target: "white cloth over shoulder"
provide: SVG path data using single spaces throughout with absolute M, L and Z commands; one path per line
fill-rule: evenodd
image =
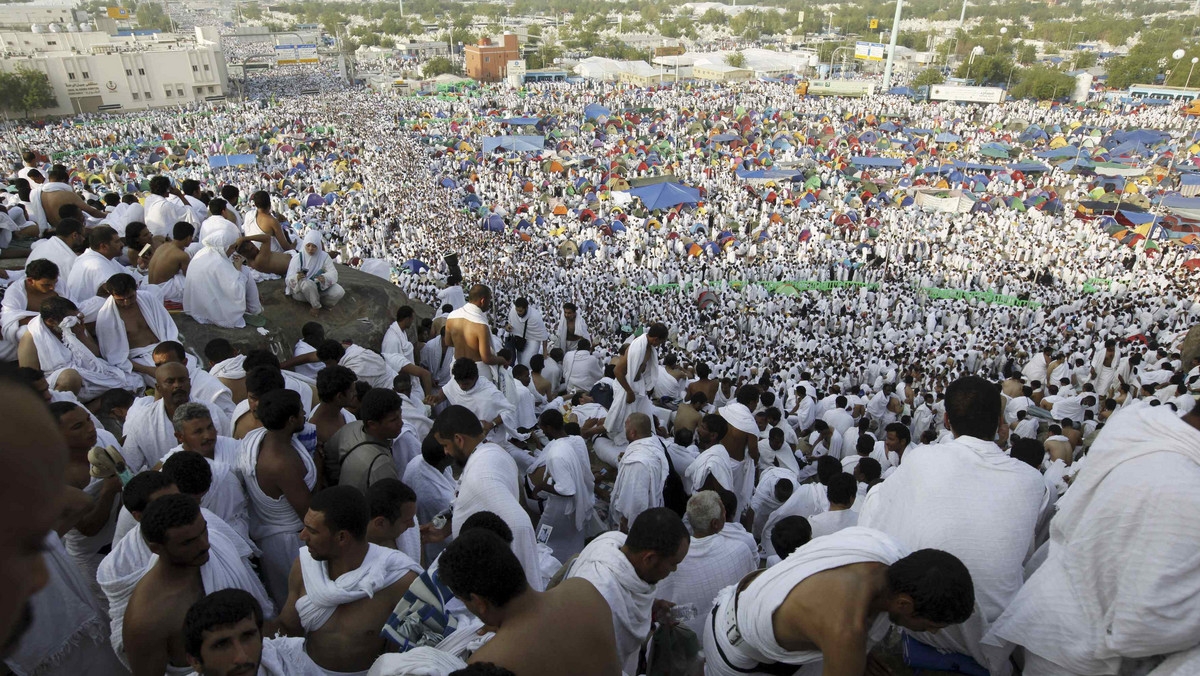
M 663 489 L 669 471 L 666 451 L 655 436 L 633 441 L 626 448 L 619 462 L 617 474 L 611 494 L 611 521 L 618 525 L 623 516 L 630 526 L 643 511 L 664 506 Z
M 104 302 L 97 316 L 96 327 L 99 348 L 104 359 L 115 366 L 127 372 L 132 372 L 131 353 L 124 321 L 114 299 L 110 297 Z M 151 331 L 159 341 L 178 341 L 179 335 L 177 326 L 164 306 L 160 291 L 152 287 L 138 289 L 136 300 L 141 313 Z M 143 353 L 149 351 L 143 348 L 139 351 Z M 147 346 L 152 350 L 153 346 Z
M 539 592 L 545 588 L 539 569 L 536 539 L 532 524 L 527 513 L 520 503 L 519 485 L 521 480 L 516 463 L 506 450 L 493 443 L 483 442 L 472 452 L 461 474 L 458 494 L 453 503 L 452 536 L 457 537 L 463 523 L 473 514 L 483 511 L 493 512 L 505 521 L 513 532 L 512 550 L 520 562 L 531 587 Z
M 618 532 L 608 532 L 599 536 L 586 546 L 572 565 L 566 577 L 584 579 L 591 583 L 606 600 L 612 613 L 617 645 L 618 658 L 623 663 L 636 653 L 649 636 L 651 625 L 651 613 L 656 587 L 642 580 L 620 548 L 625 544 L 626 534 Z
M 1200 525 L 1200 494 L 1194 489 L 1200 479 L 1200 432 L 1176 416 L 1168 407 L 1134 403 L 1114 414 L 1094 442 L 1082 468 L 1058 504 L 1058 511 L 1050 526 L 1049 555 L 993 626 L 987 643 L 1012 642 L 1072 673 L 1117 674 L 1123 659 L 1170 654 L 1195 648 L 1200 634 L 1200 541 L 1194 536 Z
M 317 631 L 330 619 L 339 606 L 366 598 L 371 598 L 379 591 L 395 583 L 409 572 L 421 573 L 420 567 L 407 556 L 399 551 L 370 544 L 367 553 L 359 567 L 341 575 L 335 580 L 329 579 L 327 562 L 314 560 L 306 546 L 300 549 L 298 557 L 304 582 L 305 594 L 296 601 L 296 608 L 301 624 L 306 632 Z
M 253 284 L 230 261 L 227 252 L 236 242 L 236 235 L 225 229 L 215 229 L 202 240 L 204 247 L 193 258 L 186 273 L 183 302 L 184 310 L 198 322 L 230 328 L 240 328 L 245 326 L 244 316 L 248 309 L 247 284 Z
M 605 429 L 610 439 L 623 439 L 625 422 L 631 412 L 641 412 L 652 416 L 652 410 L 647 393 L 654 388 L 658 371 L 657 352 L 648 344 L 648 334 L 642 334 L 630 343 L 626 352 L 626 381 L 634 394 L 635 400 L 632 404 L 626 402 L 627 392 L 621 386 L 614 386 L 613 402 L 605 422 Z

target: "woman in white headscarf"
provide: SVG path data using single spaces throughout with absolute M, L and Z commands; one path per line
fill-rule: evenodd
M 285 291 L 295 299 L 307 303 L 311 306 L 310 313 L 313 317 L 318 316 L 320 308 L 332 308 L 345 296 L 345 290 L 337 283 L 338 275 L 335 264 L 323 249 L 322 233 L 318 230 L 311 229 L 306 233 L 302 248 L 291 259 L 285 279 Z

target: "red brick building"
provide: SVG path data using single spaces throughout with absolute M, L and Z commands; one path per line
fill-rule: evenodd
M 503 80 L 507 75 L 507 65 L 509 61 L 521 59 L 517 36 L 512 34 L 504 34 L 503 43 L 499 45 L 494 44 L 487 38 L 482 38 L 477 45 L 467 45 L 464 49 L 467 76 L 480 82 L 497 82 Z

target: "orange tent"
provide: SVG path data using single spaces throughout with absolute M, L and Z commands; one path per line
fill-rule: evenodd
M 555 206 L 553 210 L 553 214 L 561 216 L 567 214 L 567 208 L 563 205 L 559 205 Z
M 692 243 L 689 248 L 688 251 L 689 256 L 693 256 L 697 257 L 701 255 L 703 251 L 702 246 Z
M 535 188 L 533 183 L 529 181 L 526 181 L 523 186 L 523 192 L 534 192 Z

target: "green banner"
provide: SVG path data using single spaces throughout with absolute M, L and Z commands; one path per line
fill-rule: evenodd
M 950 289 L 945 289 L 929 287 L 922 287 L 917 291 L 930 298 L 937 299 L 951 298 L 956 299 L 979 300 L 987 303 L 1021 307 L 1041 307 L 1041 302 L 1022 300 L 1015 296 L 999 294 L 994 292 L 980 292 Z
M 762 281 L 748 282 L 739 280 L 729 281 L 721 280 L 704 286 L 730 286 L 736 289 L 742 288 L 748 284 L 753 284 L 764 287 L 772 291 L 777 291 L 782 287 L 791 287 L 797 291 L 828 291 L 836 288 L 865 287 L 869 290 L 878 290 L 881 286 L 877 283 L 872 283 L 848 281 L 814 281 L 804 280 Z M 694 286 L 691 282 L 682 286 L 674 283 L 669 284 L 653 285 L 635 288 L 647 290 L 653 293 L 664 293 L 669 291 L 688 290 Z

